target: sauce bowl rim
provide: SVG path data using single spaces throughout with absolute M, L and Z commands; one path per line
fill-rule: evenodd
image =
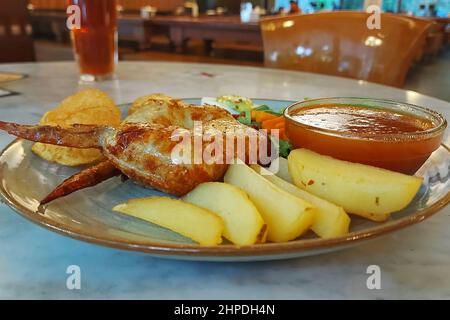
M 421 139 L 425 139 L 437 136 L 443 133 L 447 127 L 447 121 L 443 115 L 438 112 L 428 108 L 419 106 L 412 104 L 386 99 L 355 97 L 328 97 L 326 98 L 320 98 L 298 101 L 290 105 L 285 109 L 283 114 L 286 121 L 289 121 L 295 125 L 315 132 L 338 137 L 352 139 L 382 141 L 400 141 Z M 366 106 L 369 108 L 376 106 L 369 106 L 371 101 L 382 105 L 387 104 L 392 108 L 386 107 L 386 110 L 399 110 L 391 107 L 405 106 L 413 110 L 417 110 L 428 115 L 432 118 L 433 124 L 437 121 L 437 125 L 432 128 L 423 131 L 415 132 L 410 132 L 390 134 L 382 134 L 362 133 L 346 132 L 322 128 L 315 126 L 299 122 L 292 117 L 290 113 L 293 109 L 303 104 L 311 104 L 323 102 L 330 102 L 336 104 Z M 406 114 L 418 117 L 416 114 L 407 112 Z M 341 102 L 335 102 L 341 100 Z M 381 105 L 379 108 L 382 109 Z

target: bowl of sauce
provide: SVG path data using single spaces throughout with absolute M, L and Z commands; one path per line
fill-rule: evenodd
M 409 104 L 377 99 L 353 98 L 326 98 L 302 101 L 294 104 L 285 109 L 286 133 L 290 141 L 295 148 L 306 148 L 321 154 L 347 161 L 366 164 L 408 174 L 414 174 L 440 145 L 447 125 L 446 119 L 438 113 L 429 109 Z

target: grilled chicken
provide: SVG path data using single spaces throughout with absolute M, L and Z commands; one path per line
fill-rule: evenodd
M 261 139 L 266 138 L 253 129 L 242 124 L 233 118 L 227 111 L 217 107 L 187 105 L 175 100 L 164 101 L 154 100 L 138 108 L 132 109 L 129 115 L 118 128 L 87 125 L 75 125 L 70 128 L 22 125 L 0 121 L 0 129 L 27 140 L 44 143 L 77 148 L 100 148 L 108 160 L 68 179 L 42 202 L 46 203 L 85 187 L 92 186 L 121 172 L 136 182 L 176 196 L 184 195 L 203 182 L 221 180 L 232 158 L 238 157 L 247 162 L 251 148 L 258 149 Z M 244 150 L 238 148 L 238 140 L 244 136 Z M 180 149 L 180 140 L 184 141 L 183 147 L 190 146 L 191 152 L 185 154 L 189 148 Z M 210 154 L 210 161 L 205 163 L 204 154 Z M 232 148 L 233 152 L 227 152 L 227 148 Z M 194 125 L 202 123 L 200 128 Z M 95 179 L 87 177 L 94 175 Z M 205 142 L 205 137 L 210 140 Z

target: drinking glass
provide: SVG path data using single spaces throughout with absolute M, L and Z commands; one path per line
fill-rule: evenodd
M 80 72 L 80 81 L 86 82 L 100 81 L 115 78 L 115 69 L 118 60 L 117 43 L 117 21 L 116 0 L 69 0 L 69 4 L 79 6 L 80 10 L 80 28 L 74 28 L 71 32 L 71 38 L 75 56 L 79 66 Z

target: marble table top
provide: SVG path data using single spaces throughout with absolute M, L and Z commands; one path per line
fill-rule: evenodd
M 144 254 L 120 251 L 88 244 L 58 235 L 26 221 L 5 205 L 0 204 L 0 298 L 7 299 L 39 298 L 44 299 L 296 299 L 322 298 L 327 299 L 450 298 L 450 206 L 422 223 L 344 251 L 317 256 L 283 261 L 243 263 L 215 263 L 178 261 L 153 258 Z M 300 100 L 306 97 L 354 96 L 384 98 L 430 107 L 441 112 L 450 120 L 450 103 L 412 92 L 359 81 L 306 73 L 257 68 L 215 65 L 154 62 L 121 62 L 118 67 L 118 80 L 100 83 L 95 86 L 110 94 L 118 104 L 129 102 L 141 95 L 159 92 L 182 98 L 235 94 L 257 98 Z M 22 80 L 0 83 L 0 88 L 17 92 L 21 95 L 0 98 L 0 119 L 25 123 L 37 123 L 43 113 L 64 98 L 79 89 L 76 64 L 69 62 L 54 63 L 0 64 L 0 71 L 26 73 L 29 77 Z M 381 290 L 369 290 L 367 286 L 367 267 L 375 264 L 381 269 Z M 66 272 L 70 265 L 79 265 L 81 272 L 81 289 L 69 290 L 66 285 L 69 276 Z M 14 138 L 0 132 L 0 149 Z

